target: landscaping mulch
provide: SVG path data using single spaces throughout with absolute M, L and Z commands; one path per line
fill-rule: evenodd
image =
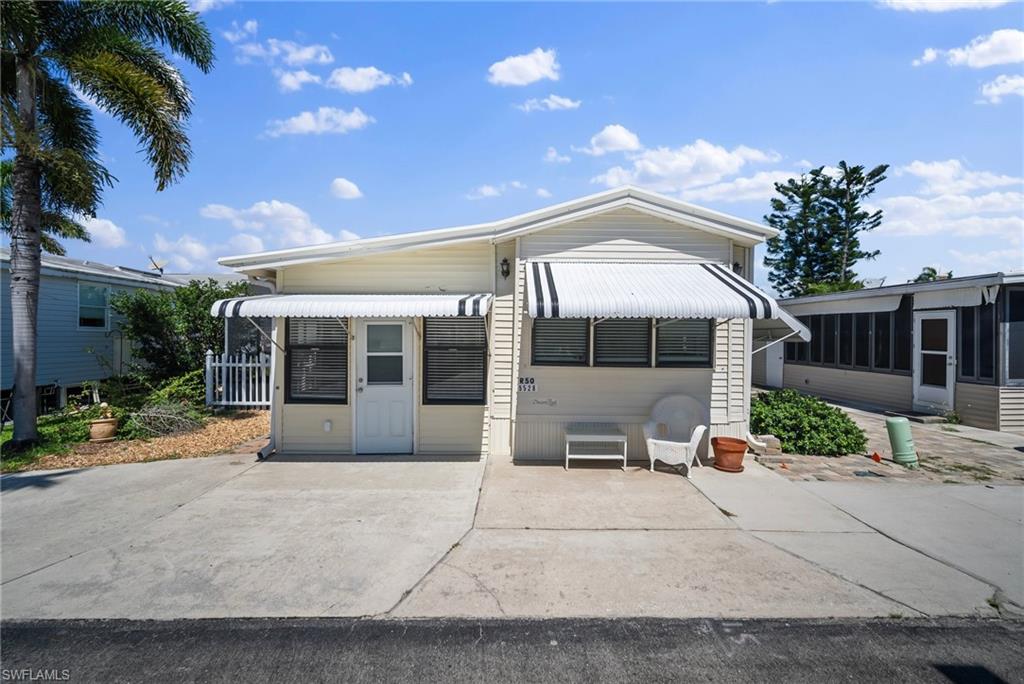
M 31 470 L 86 467 L 170 459 L 195 458 L 233 451 L 244 442 L 253 454 L 259 447 L 257 443 L 269 434 L 269 411 L 251 411 L 210 418 L 199 430 L 145 440 L 129 440 L 100 443 L 87 442 L 77 445 L 68 453 L 42 456 L 24 469 Z

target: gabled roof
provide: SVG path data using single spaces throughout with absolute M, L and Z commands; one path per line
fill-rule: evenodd
M 395 251 L 479 241 L 499 242 L 575 220 L 621 208 L 627 208 L 733 239 L 746 246 L 757 244 L 777 234 L 776 230 L 760 224 L 630 186 L 625 186 L 493 222 L 347 241 L 221 258 L 218 263 L 242 271 L 278 268 L 291 265 L 344 259 Z
M 133 283 L 164 287 L 178 287 L 181 283 L 172 281 L 157 274 L 122 266 L 115 266 L 96 262 L 46 254 L 41 254 L 41 270 L 43 274 L 52 275 L 58 275 L 62 272 L 84 275 L 96 279 L 116 281 L 128 281 Z M 0 261 L 4 268 L 9 268 L 10 256 L 9 250 L 5 248 L 0 248 Z

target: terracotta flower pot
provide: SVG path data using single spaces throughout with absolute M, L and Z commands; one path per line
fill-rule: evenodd
M 741 439 L 726 437 L 714 437 L 711 441 L 715 456 L 713 467 L 726 472 L 742 472 L 744 468 L 742 464 L 747 448 L 747 442 Z
M 118 422 L 118 418 L 106 418 L 94 420 L 90 422 L 90 441 L 95 442 L 106 442 L 114 440 L 117 432 Z

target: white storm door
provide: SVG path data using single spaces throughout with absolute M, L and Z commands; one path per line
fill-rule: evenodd
M 915 410 L 940 411 L 953 411 L 956 363 L 955 310 L 914 313 L 914 352 L 913 375 L 914 406 Z
M 411 322 L 407 320 L 360 320 L 357 324 L 357 372 L 355 397 L 356 439 L 357 454 L 410 454 L 413 450 L 413 378 Z

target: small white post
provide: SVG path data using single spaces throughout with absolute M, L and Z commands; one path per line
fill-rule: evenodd
M 214 385 L 213 370 L 213 361 L 214 353 L 208 349 L 205 356 L 205 380 L 206 404 L 207 408 L 213 404 Z

